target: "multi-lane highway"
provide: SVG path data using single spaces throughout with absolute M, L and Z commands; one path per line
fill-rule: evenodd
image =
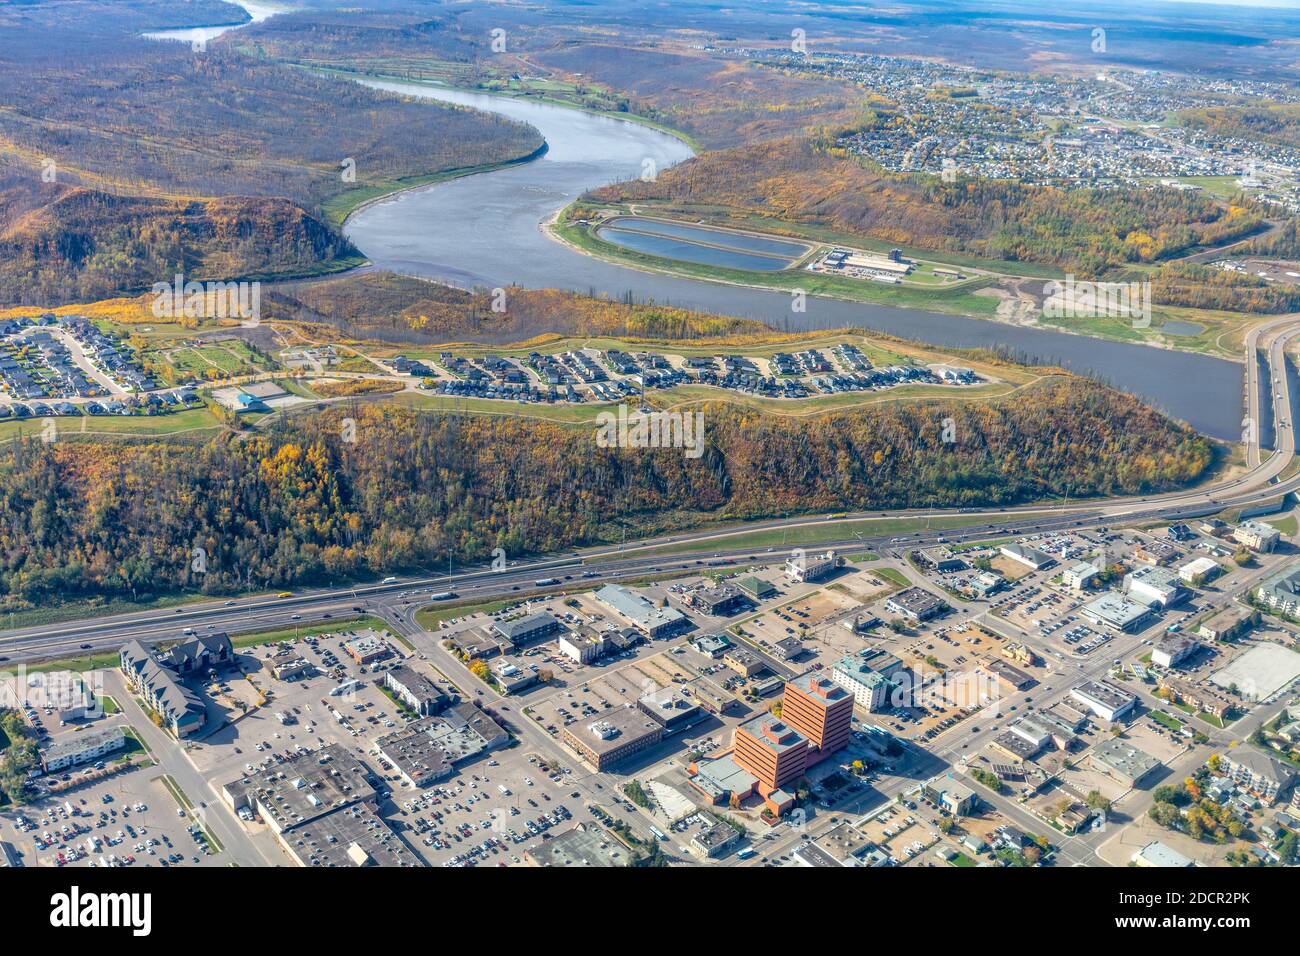
M 1300 315 L 1275 318 L 1252 329 L 1246 340 L 1247 418 L 1257 424 L 1246 438 L 1248 469 L 1239 475 L 1195 489 L 1164 494 L 989 510 L 915 510 L 849 513 L 830 519 L 805 516 L 754 522 L 735 527 L 664 536 L 511 564 L 499 570 L 480 566 L 392 583 L 304 590 L 286 598 L 263 595 L 0 631 L 0 664 L 107 652 L 132 639 L 148 642 L 180 638 L 185 628 L 240 633 L 274 629 L 367 613 L 392 621 L 436 592 L 454 592 L 458 601 L 480 601 L 526 595 L 539 578 L 555 578 L 570 586 L 729 565 L 783 560 L 782 550 L 737 541 L 737 534 L 754 535 L 765 544 L 777 530 L 797 538 L 814 524 L 822 532 L 842 528 L 845 534 L 818 533 L 816 547 L 895 550 L 923 546 L 940 538 L 953 542 L 1108 524 L 1184 520 L 1300 490 L 1300 474 L 1282 477 L 1295 456 L 1294 405 L 1284 359 L 1285 346 L 1300 332 Z M 1264 344 L 1274 421 L 1275 451 L 1264 460 L 1259 448 L 1260 384 L 1253 357 Z M 938 528 L 890 535 L 900 518 Z M 962 526 L 948 527 L 958 518 Z

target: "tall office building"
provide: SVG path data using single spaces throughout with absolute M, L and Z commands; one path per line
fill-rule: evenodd
M 773 790 L 797 782 L 805 772 L 808 744 L 806 739 L 785 722 L 769 713 L 764 713 L 745 721 L 736 728 L 734 740 L 734 759 L 744 769 L 758 778 L 761 792 L 765 795 Z
M 852 734 L 853 695 L 828 677 L 815 673 L 809 673 L 786 683 L 781 718 L 808 740 L 813 752 L 809 756 L 808 764 L 813 764 L 847 745 Z

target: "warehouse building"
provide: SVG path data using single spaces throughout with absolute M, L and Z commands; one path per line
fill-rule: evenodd
M 667 637 L 682 630 L 690 625 L 690 619 L 676 609 L 666 605 L 656 606 L 644 597 L 617 585 L 606 585 L 595 592 L 595 597 L 651 640 Z

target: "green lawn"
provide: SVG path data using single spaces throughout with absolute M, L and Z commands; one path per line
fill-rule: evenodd
M 467 602 L 447 603 L 429 606 L 418 610 L 416 614 L 416 622 L 426 630 L 433 631 L 437 630 L 440 624 L 449 620 L 477 613 L 492 614 L 520 600 L 516 598 L 479 603 Z
M 1162 710 L 1155 710 L 1150 712 L 1150 716 L 1157 722 L 1168 729 L 1175 732 L 1180 732 L 1184 725 L 1183 722 L 1172 716 Z
M 356 616 L 325 622 L 315 623 L 293 628 L 285 628 L 268 631 L 244 632 L 232 636 L 232 643 L 236 649 L 255 647 L 286 640 L 356 629 L 369 628 L 380 631 L 392 632 L 383 620 L 374 616 Z
M 630 549 L 624 554 L 653 555 L 663 553 L 710 552 L 744 548 L 786 548 L 845 539 L 858 532 L 874 535 L 894 535 L 923 529 L 946 530 L 987 523 L 990 519 L 986 516 L 947 515 L 928 518 L 861 519 L 817 522 L 787 528 L 725 534 L 713 538 L 638 549 Z M 616 552 L 594 559 L 598 561 L 617 560 L 621 555 Z

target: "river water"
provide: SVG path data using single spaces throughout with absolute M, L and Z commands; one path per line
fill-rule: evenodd
M 662 170 L 691 156 L 691 149 L 676 138 L 644 125 L 549 104 L 420 84 L 361 80 L 375 88 L 477 108 L 531 124 L 547 139 L 548 151 L 530 163 L 408 191 L 359 209 L 344 226 L 349 239 L 379 267 L 463 286 L 561 288 L 759 319 L 783 329 L 864 328 L 947 347 L 1004 347 L 1029 361 L 1055 364 L 1094 376 L 1136 395 L 1210 436 L 1238 441 L 1243 410 L 1243 366 L 1226 360 L 939 313 L 809 297 L 804 312 L 793 312 L 788 293 L 736 287 L 700 280 L 657 275 L 594 259 L 546 237 L 540 224 L 588 189 Z M 159 39 L 206 41 L 233 27 L 213 27 L 152 33 Z M 240 0 L 256 22 L 274 14 L 276 9 Z
M 945 314 L 809 297 L 804 313 L 792 313 L 789 294 L 652 274 L 594 259 L 546 237 L 539 224 L 586 190 L 664 168 L 689 157 L 691 151 L 677 139 L 646 126 L 547 104 L 419 84 L 364 80 L 376 88 L 470 106 L 532 124 L 547 138 L 548 153 L 531 163 L 409 191 L 359 210 L 345 225 L 348 236 L 377 266 L 463 285 L 552 287 L 645 300 L 764 320 L 780 328 L 803 329 L 862 327 L 947 347 L 1005 347 L 1033 361 L 1048 362 L 1093 375 L 1141 397 L 1206 434 L 1230 440 L 1240 439 L 1243 366 L 1226 360 Z

